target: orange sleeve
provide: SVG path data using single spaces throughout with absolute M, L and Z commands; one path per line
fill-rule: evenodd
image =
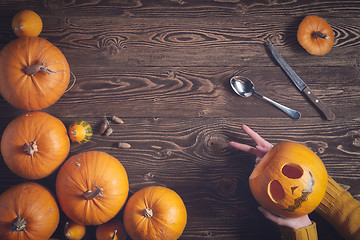
M 344 189 L 329 176 L 327 189 L 324 197 L 319 206 L 317 207 L 316 212 L 320 215 L 332 225 L 337 231 L 337 232 L 346 239 L 360 240 L 360 202 L 353 198 L 351 194 Z
M 312 222 L 312 225 L 298 229 L 293 229 L 286 227 L 281 227 L 281 229 L 282 239 L 287 240 L 317 240 L 318 238 L 316 226 L 316 222 Z

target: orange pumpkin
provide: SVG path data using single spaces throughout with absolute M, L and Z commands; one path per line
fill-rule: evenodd
M 23 37 L 14 40 L 7 44 L 0 52 L 0 92 L 4 99 L 14 106 L 21 109 L 29 111 L 41 110 L 55 103 L 63 94 L 68 86 L 70 79 L 69 65 L 66 59 L 60 50 L 51 43 L 43 38 L 33 37 Z
M 124 212 L 124 221 L 125 229 L 132 239 L 137 240 L 174 240 L 179 238 L 182 234 L 187 221 L 187 214 L 185 206 L 182 200 L 178 194 L 172 190 L 161 186 L 152 186 L 141 189 L 137 192 L 129 199 Z
M 19 37 L 36 37 L 41 33 L 43 25 L 42 21 L 39 15 L 33 11 L 31 10 L 24 10 L 19 12 L 13 17 L 12 22 L 12 27 L 15 34 Z
M 69 221 L 65 223 L 64 232 L 65 237 L 70 240 L 81 240 L 84 236 L 86 232 L 86 227 L 73 221 Z
M 78 223 L 84 225 L 98 225 L 107 222 L 115 216 L 124 205 L 128 195 L 129 186 L 127 174 L 122 164 L 115 158 L 105 152 L 95 151 L 88 151 L 73 156 L 66 161 L 60 169 L 56 181 L 56 191 L 59 203 L 63 211 L 69 218 Z
M 312 15 L 304 18 L 298 27 L 297 36 L 298 41 L 305 50 L 311 54 L 316 55 L 324 55 L 330 51 L 334 43 L 334 33 L 330 25 L 322 18 L 317 16 Z
M 305 146 L 301 144 L 293 142 L 283 142 L 275 145 L 262 159 L 253 171 L 249 179 L 250 188 L 255 199 L 266 209 L 280 216 L 289 217 L 299 217 L 310 213 L 318 206 L 324 196 L 326 190 L 328 178 L 326 169 L 322 161 L 315 153 Z
M 29 112 L 21 115 L 15 119 L 6 127 L 1 140 L 1 152 L 5 162 L 11 171 L 20 176 L 27 179 L 40 179 L 48 176 L 54 172 L 63 162 L 66 158 L 70 149 L 70 141 L 67 134 L 67 130 L 63 123 L 58 119 L 44 112 Z
M 99 240 L 126 240 L 127 236 L 124 225 L 121 221 L 115 218 L 108 222 L 97 226 L 96 231 L 96 239 Z
M 0 233 L 1 239 L 12 240 L 48 240 L 51 235 L 55 232 L 59 222 L 59 210 L 56 202 L 52 194 L 44 187 L 36 183 L 30 182 L 24 183 L 12 187 L 0 195 Z

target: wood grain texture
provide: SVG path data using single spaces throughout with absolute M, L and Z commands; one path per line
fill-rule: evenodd
M 129 175 L 130 195 L 144 187 L 152 185 L 166 186 L 176 191 L 183 199 L 188 212 L 188 222 L 181 239 L 245 239 L 250 240 L 281 239 L 278 227 L 265 219 L 257 209 L 258 205 L 251 194 L 247 181 L 254 166 L 254 156 L 228 148 L 228 141 L 236 141 L 253 145 L 252 141 L 241 129 L 241 124 L 247 124 L 270 142 L 293 141 L 301 143 L 312 149 L 324 162 L 329 174 L 356 198 L 360 200 L 360 67 L 359 63 L 360 29 L 360 3 L 356 0 L 351 1 L 233 0 L 154 0 L 150 1 L 132 0 L 88 1 L 46 0 L 1 0 L 0 5 L 0 49 L 16 37 L 11 31 L 11 18 L 19 10 L 29 8 L 39 13 L 45 23 L 41 36 L 55 44 L 65 55 L 77 79 L 75 85 L 53 105 L 43 111 L 58 117 L 67 126 L 76 119 L 83 119 L 90 123 L 94 130 L 92 141 L 84 145 L 72 144 L 69 156 L 85 151 L 94 150 L 105 151 L 120 160 Z M 297 27 L 305 15 L 315 14 L 325 18 L 332 25 L 335 35 L 334 48 L 325 56 L 311 56 L 296 41 Z M 293 84 L 272 58 L 264 43 L 271 40 L 287 62 L 336 116 L 335 121 L 327 121 L 312 104 Z M 241 74 L 252 79 L 258 92 L 278 102 L 301 112 L 302 119 L 292 120 L 279 110 L 258 97 L 243 98 L 234 94 L 229 85 L 230 77 Z M 13 107 L 0 97 L 0 134 L 12 120 L 24 112 Z M 8 188 L 25 180 L 13 174 L 0 157 L 0 194 Z M 334 240 L 342 239 L 328 223 L 314 212 L 309 216 L 317 222 L 319 239 Z M 112 124 L 114 131 L 108 138 L 98 133 L 104 115 L 121 117 L 123 124 Z M 54 191 L 55 174 L 37 181 Z M 62 230 L 67 217 L 61 212 L 61 221 L 54 237 L 64 240 Z M 88 227 L 85 239 L 94 239 L 95 227 Z M 131 144 L 131 148 L 117 148 L 119 142 Z

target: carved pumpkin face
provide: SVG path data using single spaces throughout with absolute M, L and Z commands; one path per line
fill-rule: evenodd
M 323 163 L 319 157 L 312 151 L 303 145 L 292 142 L 283 142 L 274 146 L 263 158 L 253 171 L 249 179 L 250 188 L 254 197 L 263 207 L 277 215 L 287 217 L 299 217 L 310 213 L 318 206 L 324 196 L 326 190 L 328 177 L 327 172 Z

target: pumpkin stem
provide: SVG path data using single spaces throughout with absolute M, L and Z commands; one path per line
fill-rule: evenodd
M 27 222 L 24 218 L 18 216 L 15 220 L 12 225 L 12 231 L 16 231 L 19 232 L 25 230 Z
M 45 66 L 45 60 L 43 60 L 42 63 L 42 65 L 36 65 L 26 66 L 24 69 L 25 74 L 26 74 L 32 77 L 38 72 L 42 70 L 43 71 L 50 75 L 52 73 L 57 73 L 62 71 L 56 71 L 52 70 Z
M 147 218 L 151 218 L 153 216 L 153 212 L 152 209 L 146 208 L 144 211 L 144 216 Z
M 117 232 L 117 230 L 114 230 L 114 233 L 112 237 L 111 236 L 111 240 L 114 240 L 116 236 Z
M 315 32 L 312 33 L 312 38 L 316 39 L 319 38 L 328 39 L 328 35 L 325 34 L 319 31 Z
M 71 237 L 71 235 L 68 230 L 69 224 L 69 222 L 66 222 L 65 225 L 64 230 L 66 238 L 67 237 Z
M 15 27 L 14 26 L 13 31 L 21 30 L 24 29 L 24 26 L 22 25 L 17 26 L 19 27 Z
M 33 156 L 34 153 L 38 152 L 38 149 L 36 144 L 36 140 L 32 141 L 34 142 L 26 143 L 24 145 L 24 152 L 29 155 Z
M 38 72 L 42 70 L 43 71 L 50 75 L 52 73 L 57 73 L 66 71 L 68 70 L 65 70 L 55 71 L 45 66 L 45 60 L 43 60 L 42 63 L 42 65 L 36 65 L 26 66 L 24 69 L 25 74 L 30 75 L 28 76 L 32 77 Z M 76 81 L 76 77 L 74 73 L 70 71 L 67 71 L 73 76 L 74 80 L 72 84 L 65 92 L 67 92 L 74 86 Z
M 98 196 L 98 198 L 100 201 L 103 196 L 103 189 L 98 186 L 94 183 L 93 182 L 94 188 L 95 189 L 90 189 L 86 191 L 83 195 L 83 197 L 87 200 L 91 200 Z

